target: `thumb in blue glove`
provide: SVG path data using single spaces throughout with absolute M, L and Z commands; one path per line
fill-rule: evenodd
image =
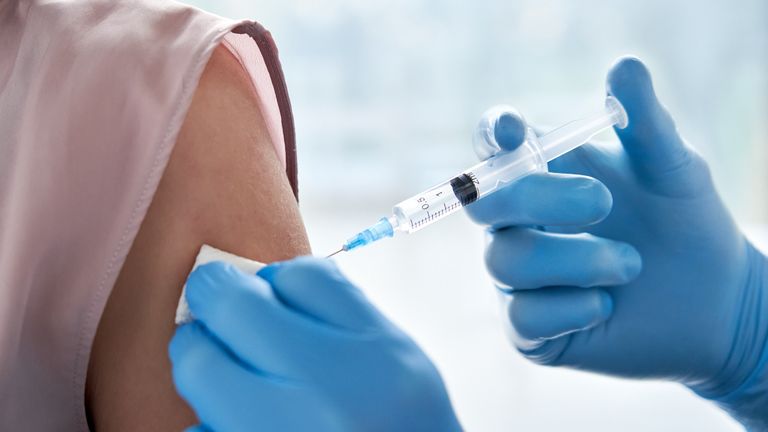
M 552 173 L 532 175 L 468 207 L 474 220 L 491 228 L 492 238 L 486 253 L 487 267 L 509 299 L 508 315 L 515 345 L 527 358 L 546 365 L 563 366 L 632 378 L 658 378 L 679 381 L 705 397 L 714 400 L 749 427 L 768 429 L 768 318 L 768 278 L 766 258 L 745 239 L 716 193 L 705 161 L 681 138 L 669 113 L 657 100 L 648 69 L 636 58 L 622 58 L 608 76 L 608 92 L 620 100 L 629 115 L 629 127 L 616 131 L 622 145 L 588 144 L 550 163 Z M 519 145 L 522 135 L 496 134 L 499 148 L 506 151 Z M 501 116 L 497 125 L 508 131 L 522 128 L 519 116 Z
M 433 364 L 419 348 L 370 304 L 362 293 L 341 274 L 332 262 L 310 258 L 299 258 L 266 267 L 255 276 L 247 275 L 230 265 L 219 262 L 202 265 L 191 274 L 187 284 L 187 296 L 190 308 L 197 321 L 179 328 L 170 345 L 174 381 L 180 393 L 194 409 L 202 423 L 201 428 L 225 431 L 249 430 L 324 431 L 365 430 L 369 431 L 402 430 L 460 430 L 443 383 Z

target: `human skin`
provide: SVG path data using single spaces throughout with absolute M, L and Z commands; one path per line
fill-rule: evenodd
M 173 385 L 167 347 L 175 330 L 174 315 L 182 287 L 201 245 L 205 243 L 238 255 L 266 263 L 308 254 L 310 250 L 304 227 L 288 179 L 271 141 L 250 80 L 239 63 L 225 47 L 219 47 L 214 52 L 202 76 L 160 184 L 107 303 L 95 337 L 88 370 L 85 401 L 91 428 L 98 431 L 161 431 L 180 430 L 197 423 L 194 413 L 178 395 Z

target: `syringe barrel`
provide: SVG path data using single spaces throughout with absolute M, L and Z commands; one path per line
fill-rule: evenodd
M 532 129 L 528 127 L 524 142 L 513 151 L 499 153 L 472 167 L 455 177 L 408 199 L 396 205 L 393 210 L 397 224 L 393 225 L 395 230 L 411 233 L 419 230 L 457 211 L 463 207 L 523 177 L 536 172 L 546 172 L 547 162 L 583 144 L 598 132 L 615 125 L 622 129 L 627 126 L 628 121 L 626 113 L 617 99 L 608 97 L 603 111 L 593 116 L 571 122 L 539 138 Z M 485 116 L 478 128 L 479 132 L 476 136 L 483 140 L 491 140 L 488 147 L 500 148 L 494 137 L 493 129 L 499 117 L 505 110 L 493 109 Z M 486 144 L 478 147 L 485 148 Z
M 396 205 L 393 209 L 393 213 L 398 222 L 396 230 L 411 233 L 419 230 L 459 210 L 469 204 L 503 186 L 534 172 L 547 170 L 547 165 L 542 153 L 535 134 L 530 130 L 524 143 L 515 150 L 495 156 L 470 168 L 452 179 L 437 185 Z
M 454 191 L 454 186 L 451 184 L 456 182 L 455 178 L 435 186 L 394 206 L 393 210 L 393 214 L 397 221 L 396 230 L 411 233 L 419 230 L 446 216 L 455 212 L 461 209 L 463 205 L 461 201 Z

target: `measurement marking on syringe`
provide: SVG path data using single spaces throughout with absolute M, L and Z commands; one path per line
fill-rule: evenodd
M 461 207 L 461 202 L 455 202 L 450 205 L 444 203 L 444 208 L 432 213 L 425 211 L 426 214 L 427 215 L 415 221 L 412 219 L 409 220 L 412 229 L 418 228 L 432 221 L 437 220 L 443 216 L 451 213 L 456 209 Z

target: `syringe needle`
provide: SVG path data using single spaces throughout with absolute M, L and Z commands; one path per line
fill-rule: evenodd
M 325 257 L 327 259 L 332 257 L 346 250 L 342 247 L 342 248 L 336 251 Z

